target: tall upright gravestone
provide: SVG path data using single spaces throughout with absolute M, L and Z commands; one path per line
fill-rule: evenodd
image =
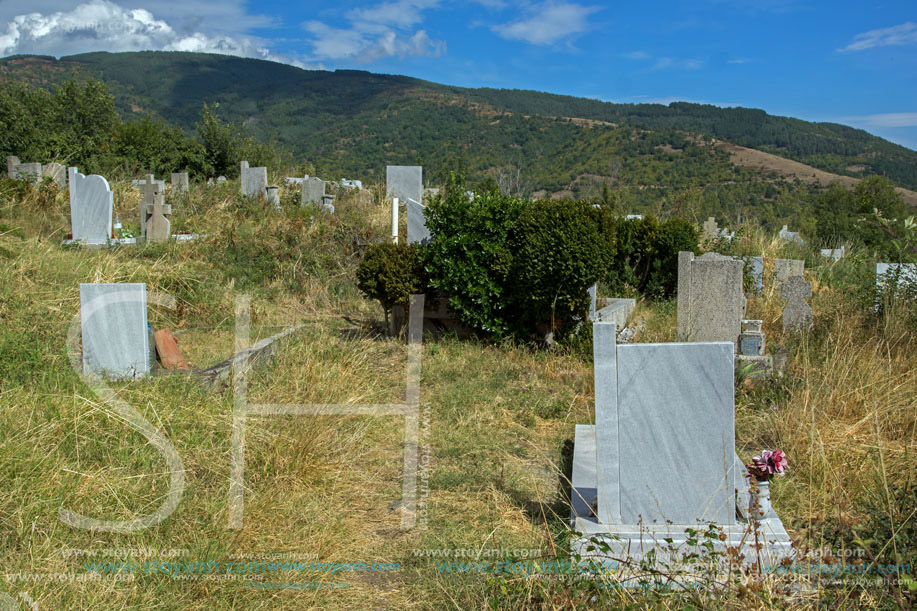
M 95 245 L 108 243 L 111 238 L 112 228 L 113 194 L 105 177 L 97 175 L 86 176 L 78 172 L 78 168 L 70 167 L 68 173 L 72 235 L 73 240 Z
M 720 342 L 616 345 L 614 323 L 594 322 L 595 426 L 577 425 L 574 451 L 572 517 L 576 530 L 587 537 L 608 538 L 612 559 L 644 559 L 650 550 L 675 555 L 698 552 L 691 531 L 704 529 L 711 523 L 723 533 L 714 543 L 720 548 L 750 546 L 742 551 L 749 563 L 754 560 L 750 547 L 758 543 L 774 547 L 778 557 L 791 554 L 790 541 L 778 517 L 772 511 L 761 520 L 759 537 L 748 537 L 748 484 L 743 466 L 735 452 L 734 413 L 734 348 L 732 342 Z M 588 550 L 588 541 L 582 538 L 575 546 Z
M 147 297 L 145 284 L 140 283 L 92 284 L 80 284 L 80 311 L 82 335 L 83 365 L 84 372 L 112 378 L 130 378 L 147 376 L 151 369 L 150 333 L 147 322 Z
M 247 161 L 240 162 L 240 185 L 242 197 L 259 197 L 266 198 L 268 183 L 266 167 L 250 167 Z
M 7 156 L 6 160 L 7 162 L 7 177 L 11 179 L 15 178 L 14 171 L 14 167 L 20 163 L 19 158 L 15 156 Z
M 323 205 L 323 198 L 325 194 L 325 182 L 319 178 L 311 177 L 307 177 L 302 180 L 301 201 L 301 206 L 313 205 L 318 206 Z
M 171 173 L 170 179 L 172 190 L 172 194 L 175 195 L 182 193 L 187 193 L 189 189 L 189 176 L 187 172 L 181 172 L 179 173 Z
M 423 203 L 423 191 L 422 166 L 387 166 L 386 171 L 386 191 L 387 199 L 398 198 L 401 203 L 406 203 L 409 199 L 419 203 Z
M 431 235 L 426 225 L 425 210 L 426 207 L 420 203 L 412 199 L 408 199 L 406 203 L 407 221 L 407 237 L 408 243 L 423 243 L 430 240 Z
M 679 341 L 690 342 L 728 341 L 737 346 L 746 304 L 743 288 L 744 265 L 742 261 L 714 253 L 707 253 L 695 260 L 693 252 L 680 252 L 678 272 L 677 321 Z
M 149 242 L 160 242 L 167 241 L 171 235 L 170 231 L 171 225 L 170 221 L 166 216 L 171 214 L 171 205 L 165 204 L 162 184 L 154 180 L 152 175 L 148 175 L 146 181 L 141 186 L 143 197 L 141 203 L 141 235 Z

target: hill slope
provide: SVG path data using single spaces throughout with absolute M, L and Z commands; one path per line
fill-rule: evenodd
M 681 188 L 732 182 L 750 177 L 712 147 L 697 146 L 697 135 L 724 140 L 810 165 L 819 170 L 852 177 L 883 173 L 899 187 L 917 188 L 917 153 L 862 131 L 837 124 L 819 124 L 768 115 L 762 110 L 675 103 L 668 106 L 617 104 L 531 91 L 457 88 L 406 77 L 355 71 L 308 71 L 277 63 L 228 56 L 174 52 L 143 52 L 135 53 L 93 53 L 60 58 L 16 56 L 0 60 L 0 82 L 22 81 L 49 87 L 73 77 L 101 79 L 106 83 L 124 117 L 153 116 L 192 130 L 204 103 L 216 104 L 223 119 L 245 124 L 257 137 L 279 141 L 329 174 L 371 178 L 387 163 L 418 163 L 436 171 L 452 167 L 460 157 L 471 172 L 495 173 L 505 166 L 521 168 L 530 187 L 554 191 L 571 187 L 583 176 L 614 177 L 633 185 Z

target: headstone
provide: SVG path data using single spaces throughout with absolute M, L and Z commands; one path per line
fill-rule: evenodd
M 108 243 L 111 238 L 112 232 L 113 194 L 105 177 L 97 175 L 86 176 L 78 172 L 78 168 L 70 167 L 68 173 L 72 235 L 73 240 L 95 245 Z
M 690 554 L 703 553 L 707 543 L 690 533 L 713 524 L 723 533 L 712 543 L 720 554 L 733 546 L 751 563 L 760 557 L 767 566 L 792 553 L 791 542 L 776 513 L 770 511 L 759 523 L 759 530 L 749 539 L 748 526 L 738 521 L 747 517 L 748 489 L 744 467 L 735 452 L 734 413 L 734 344 L 730 342 L 616 345 L 613 323 L 595 322 L 593 328 L 595 391 L 595 427 L 577 425 L 572 478 L 572 511 L 575 529 L 585 537 L 573 543 L 582 554 L 597 537 L 611 548 L 597 553 L 603 558 L 643 560 L 653 548 L 663 561 L 690 559 Z M 765 550 L 758 555 L 753 548 L 760 543 Z
M 189 189 L 189 175 L 185 172 L 180 173 L 172 173 L 170 178 L 171 182 L 172 194 L 187 193 Z
M 12 179 L 15 177 L 14 172 L 14 167 L 20 163 L 19 158 L 15 156 L 7 156 L 7 174 L 8 178 Z
M 143 197 L 141 203 L 141 235 L 149 242 L 160 242 L 167 241 L 171 235 L 170 228 L 170 221 L 166 216 L 171 214 L 171 205 L 165 204 L 162 184 L 158 181 L 154 180 L 152 175 L 148 175 L 141 187 Z
M 764 354 L 765 348 L 765 335 L 761 330 L 763 321 L 759 320 L 742 320 L 743 330 L 739 338 L 739 354 L 743 356 L 760 356 Z
M 303 183 L 304 179 L 303 177 L 285 177 L 284 180 L 286 184 L 295 185 L 300 185 Z
M 240 185 L 242 197 L 266 197 L 268 184 L 266 167 L 249 167 L 247 161 L 240 162 Z
M 589 300 L 589 312 L 588 316 L 590 321 L 596 321 L 597 305 L 597 284 L 593 284 L 588 290 Z
M 719 239 L 720 235 L 717 223 L 714 217 L 708 217 L 707 221 L 703 222 L 703 234 L 707 240 L 714 240 Z
M 221 175 L 216 178 L 216 183 L 218 184 L 222 184 L 228 181 L 226 177 Z
M 837 261 L 844 257 L 846 248 L 843 244 L 840 248 L 836 249 L 821 249 L 820 252 L 821 256 L 827 258 Z
M 280 201 L 279 186 L 272 186 L 267 186 L 266 193 L 266 201 L 271 204 L 277 210 L 281 210 Z
M 334 214 L 335 208 L 333 204 L 334 199 L 334 195 L 325 194 L 322 199 L 322 211 L 329 214 Z
M 422 166 L 387 166 L 386 173 L 386 194 L 388 199 L 394 198 L 398 198 L 400 202 L 407 202 L 410 198 L 419 203 L 423 201 Z
M 774 277 L 775 287 L 779 289 L 790 277 L 799 276 L 804 276 L 805 261 L 803 260 L 775 259 L 774 266 Z
M 805 245 L 805 240 L 801 236 L 799 232 L 793 232 L 788 230 L 788 225 L 784 225 L 778 234 L 779 237 L 785 241 L 799 244 L 800 245 Z
M 678 337 L 680 341 L 691 342 L 730 341 L 736 347 L 741 328 L 741 321 L 744 317 L 746 300 L 743 291 L 743 261 L 713 253 L 707 253 L 695 260 L 693 252 L 679 252 L 677 310 Z
M 312 177 L 307 177 L 302 180 L 301 202 L 301 206 L 312 205 L 322 205 L 325 193 L 325 182 L 320 179 Z
M 406 204 L 407 220 L 407 239 L 409 244 L 416 243 L 424 244 L 431 239 L 431 235 L 426 225 L 425 210 L 425 206 L 415 200 L 409 199 Z
M 42 166 L 42 177 L 51 177 L 58 188 L 62 189 L 67 186 L 67 171 L 65 166 L 56 162 L 52 162 Z
M 360 190 L 363 188 L 361 180 L 350 180 L 342 178 L 340 182 L 341 186 L 346 189 L 351 189 Z
M 146 284 L 125 283 L 121 284 L 80 284 L 81 323 L 84 372 L 115 378 L 143 377 L 149 373 L 152 365 L 150 358 L 151 351 L 150 336 L 147 320 Z
M 763 272 L 764 264 L 763 257 L 757 256 L 747 256 L 742 258 L 752 277 L 753 283 L 753 292 L 757 295 L 761 295 L 763 288 Z
M 606 298 L 604 301 L 604 306 L 595 313 L 595 321 L 606 322 L 614 322 L 618 329 L 624 329 L 628 320 L 633 313 L 636 307 L 636 299 L 630 298 Z
M 13 166 L 13 178 L 20 180 L 36 183 L 40 182 L 42 177 L 42 165 L 39 163 L 21 163 Z
M 805 300 L 812 296 L 811 284 L 807 282 L 800 276 L 792 276 L 782 285 L 781 297 L 787 300 L 782 316 L 782 320 L 784 332 L 805 332 L 813 327 L 813 316 L 811 308 Z

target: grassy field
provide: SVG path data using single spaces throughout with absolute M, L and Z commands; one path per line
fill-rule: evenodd
M 246 425 L 244 526 L 228 528 L 233 387 L 207 390 L 192 376 L 169 375 L 111 385 L 116 394 L 166 436 L 181 458 L 186 486 L 176 510 L 159 524 L 129 535 L 76 529 L 59 519 L 61 509 L 106 520 L 128 520 L 156 510 L 169 494 L 170 468 L 158 450 L 128 423 L 114 405 L 93 392 L 70 365 L 66 332 L 79 311 L 79 282 L 145 282 L 149 291 L 175 296 L 177 307 L 149 306 L 153 328 L 171 328 L 192 365 L 205 368 L 233 354 L 236 296 L 251 295 L 252 341 L 303 322 L 305 327 L 282 341 L 273 359 L 252 372 L 247 396 L 252 403 L 392 404 L 405 401 L 406 344 L 382 334 L 383 309 L 358 294 L 353 274 L 364 244 L 387 235 L 389 209 L 339 198 L 333 218 L 293 207 L 297 194 L 285 191 L 283 214 L 237 200 L 237 185 L 192 185 L 192 196 L 173 201 L 173 228 L 209 235 L 196 242 L 89 250 L 59 245 L 69 230 L 67 194 L 2 182 L 0 186 L 0 578 L 0 608 L 27 608 L 30 599 L 42 609 L 351 609 L 652 607 L 771 608 L 909 608 L 915 602 L 915 421 L 917 417 L 917 318 L 912 307 L 892 303 L 881 316 L 869 309 L 874 258 L 856 250 L 834 265 L 807 258 L 816 327 L 805 337 L 784 337 L 780 319 L 782 302 L 772 288 L 749 300 L 749 317 L 763 319 L 769 347 L 785 346 L 789 352 L 786 377 L 763 384 L 737 381 L 736 436 L 739 454 L 746 460 L 763 448 L 781 448 L 788 454 L 791 473 L 773 483 L 773 502 L 800 550 L 817 550 L 812 562 L 849 567 L 848 576 L 773 576 L 748 571 L 712 578 L 702 591 L 645 593 L 604 587 L 599 583 L 527 578 L 518 574 L 465 574 L 447 571 L 448 561 L 569 559 L 566 486 L 574 424 L 593 422 L 592 370 L 588 350 L 564 348 L 548 352 L 510 343 L 425 337 L 420 388 L 420 494 L 427 511 L 413 529 L 401 529 L 405 420 L 396 416 L 249 416 Z M 245 575 L 173 574 L 174 565 L 142 565 L 146 562 L 220 563 L 268 561 L 272 558 L 338 566 L 340 572 L 275 570 Z M 643 320 L 636 341 L 675 341 L 675 303 L 640 303 L 635 318 Z M 751 230 L 730 248 L 737 253 L 785 256 L 790 248 Z M 139 193 L 126 182 L 114 184 L 116 212 L 126 226 L 139 225 Z M 879 565 L 909 565 L 904 577 L 854 574 Z M 112 575 L 92 562 L 135 562 Z M 277 590 L 275 583 L 320 584 Z M 366 563 L 367 570 L 349 570 L 345 563 Z

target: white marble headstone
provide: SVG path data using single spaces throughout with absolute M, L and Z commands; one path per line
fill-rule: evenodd
M 142 283 L 121 283 L 115 284 L 94 283 L 80 285 L 81 324 L 84 371 L 113 378 L 129 378 L 146 376 L 150 371 L 150 343 L 147 321 L 147 302 L 146 285 Z
M 426 225 L 425 208 L 421 203 L 412 199 L 408 199 L 406 204 L 407 220 L 407 237 L 408 243 L 422 243 L 426 240 L 430 239 L 431 235 Z
M 387 166 L 386 171 L 386 194 L 388 199 L 394 198 L 398 198 L 400 202 L 407 202 L 410 198 L 419 203 L 423 201 L 422 166 Z
M 104 177 L 97 175 L 86 176 L 78 172 L 77 168 L 71 166 L 68 170 L 72 234 L 72 239 L 90 244 L 106 244 L 111 238 L 112 227 L 113 195 L 108 183 Z

